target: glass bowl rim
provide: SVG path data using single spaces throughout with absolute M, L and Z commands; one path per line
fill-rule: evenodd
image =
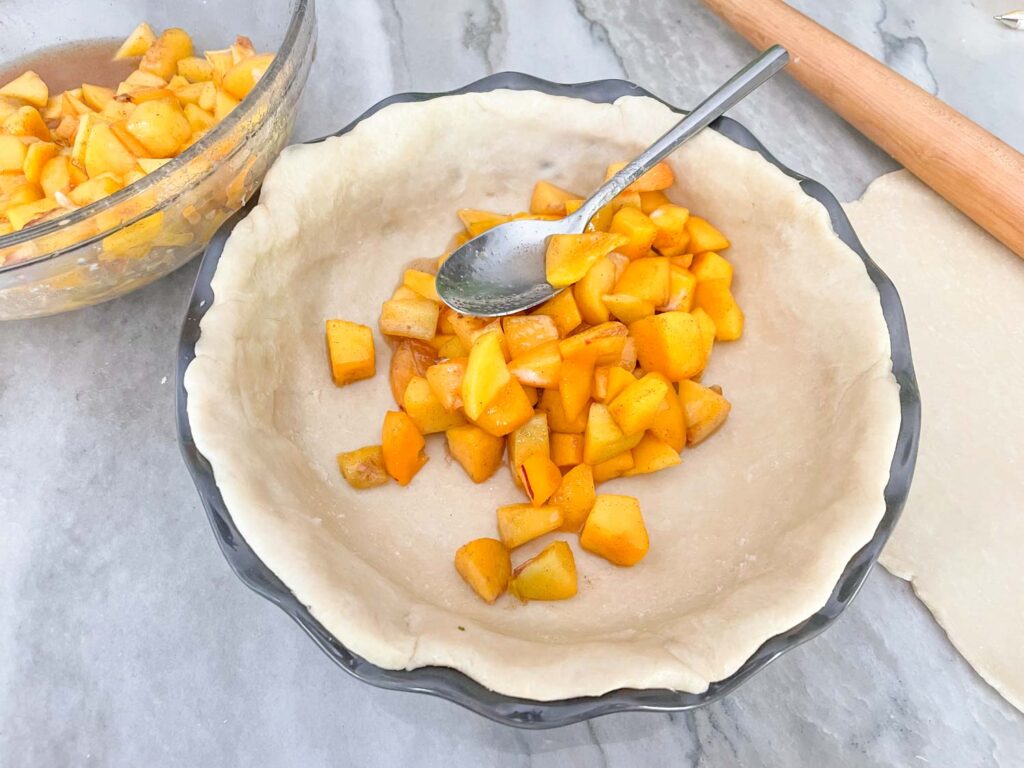
M 69 227 L 82 223 L 159 185 L 183 170 L 254 113 L 262 102 L 265 94 L 278 82 L 282 72 L 286 69 L 301 38 L 303 29 L 315 4 L 315 0 L 294 0 L 295 5 L 283 40 L 271 65 L 252 90 L 232 112 L 188 149 L 141 179 L 106 197 L 60 216 L 0 237 L 0 249 L 9 248 L 59 233 Z M 162 209 L 206 179 L 217 170 L 217 164 L 211 164 L 208 168 L 175 193 L 116 225 L 71 244 L 22 261 L 0 265 L 0 275 L 43 263 L 96 241 Z
M 693 693 L 663 689 L 617 689 L 598 696 L 542 701 L 505 695 L 491 690 L 454 668 L 434 666 L 393 670 L 381 668 L 352 652 L 316 620 L 310 611 L 252 550 L 236 527 L 218 489 L 212 466 L 194 443 L 188 416 L 184 374 L 195 355 L 201 320 L 214 301 L 211 280 L 230 232 L 253 208 L 256 198 L 226 221 L 207 245 L 183 321 L 176 363 L 176 417 L 179 446 L 221 550 L 232 569 L 244 584 L 286 612 L 337 665 L 359 680 L 379 688 L 427 694 L 447 700 L 495 722 L 524 729 L 545 729 L 570 725 L 612 713 L 635 711 L 673 713 L 708 705 L 731 693 L 779 657 L 830 627 L 858 593 L 893 530 L 909 494 L 920 440 L 921 401 L 912 359 L 906 318 L 895 285 L 868 256 L 837 198 L 821 184 L 790 169 L 775 158 L 747 128 L 729 117 L 720 117 L 709 126 L 735 143 L 756 152 L 799 184 L 803 192 L 826 208 L 835 234 L 863 260 L 868 278 L 875 284 L 890 338 L 892 370 L 899 386 L 901 420 L 884 492 L 885 511 L 871 539 L 852 555 L 824 606 L 790 629 L 768 639 L 729 677 L 711 683 L 705 692 Z M 556 83 L 518 72 L 500 72 L 446 93 L 401 93 L 382 100 L 335 133 L 305 143 L 314 143 L 349 132 L 359 123 L 389 104 L 421 102 L 444 96 L 500 90 L 528 90 L 608 104 L 626 95 L 653 98 L 678 113 L 684 111 L 626 80 L 601 80 L 572 84 Z

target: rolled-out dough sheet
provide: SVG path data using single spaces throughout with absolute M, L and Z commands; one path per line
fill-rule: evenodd
M 1024 262 L 906 172 L 901 170 L 874 181 L 861 200 L 847 206 L 847 212 L 870 255 L 893 280 L 904 303 L 924 411 L 920 450 L 912 491 L 901 520 L 880 559 L 891 573 L 908 580 L 967 661 L 1013 705 L 1024 712 L 1024 399 Z

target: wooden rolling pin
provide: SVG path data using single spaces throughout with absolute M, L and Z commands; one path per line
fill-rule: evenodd
M 962 212 L 1024 259 L 1024 156 L 929 93 L 779 0 L 702 0 L 710 8 L 760 50 L 776 42 L 789 50 L 792 60 L 786 71 L 826 104 Z

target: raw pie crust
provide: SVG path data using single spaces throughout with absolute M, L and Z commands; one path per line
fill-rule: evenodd
M 900 287 L 913 339 L 915 363 L 926 408 L 915 485 L 901 522 L 880 558 L 884 567 L 909 581 L 968 662 L 1013 705 L 1024 712 L 1024 564 L 1020 552 L 1024 537 L 1024 452 L 1021 447 L 1024 422 L 1021 382 L 1024 377 L 1024 330 L 1019 319 L 1024 297 L 1024 263 L 904 170 L 875 180 L 861 200 L 847 207 L 851 219 L 875 259 Z
M 428 440 L 431 460 L 408 488 L 349 489 L 337 471 L 335 453 L 379 442 L 383 412 L 395 408 L 387 382 L 388 346 L 376 330 L 379 308 L 411 258 L 440 255 L 457 227 L 456 208 L 523 210 L 538 178 L 584 193 L 596 187 L 607 163 L 631 157 L 678 119 L 654 99 L 624 98 L 611 106 L 529 92 L 498 91 L 388 106 L 340 138 L 287 148 L 266 178 L 259 206 L 234 229 L 212 281 L 216 300 L 204 319 L 196 358 L 187 371 L 188 413 L 197 446 L 210 461 L 225 502 L 247 543 L 329 630 L 352 651 L 385 668 L 450 665 L 500 693 L 543 700 L 598 694 L 622 687 L 699 691 L 734 672 L 766 639 L 797 624 L 824 604 L 847 561 L 872 535 L 884 511 L 883 496 L 901 414 L 879 297 L 859 258 L 832 233 L 825 210 L 759 155 L 707 130 L 670 159 L 679 183 L 670 193 L 731 237 L 736 293 L 748 317 L 743 340 L 718 347 L 704 382 L 721 384 L 735 407 L 723 430 L 697 450 L 684 452 L 682 466 L 656 475 L 613 481 L 600 490 L 639 496 L 652 542 L 650 553 L 636 568 L 620 569 L 574 546 L 581 592 L 569 602 L 520 604 L 509 596 L 488 607 L 460 580 L 451 562 L 456 548 L 471 538 L 495 535 L 495 507 L 521 498 L 505 470 L 478 486 L 446 458 L 442 435 Z M 378 376 L 340 389 L 329 381 L 322 324 L 334 316 L 374 326 L 378 353 Z M 551 540 L 550 535 L 514 551 L 514 565 L 532 555 Z

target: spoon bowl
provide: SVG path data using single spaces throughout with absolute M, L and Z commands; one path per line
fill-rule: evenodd
M 544 280 L 547 237 L 558 234 L 577 234 L 583 231 L 589 219 L 581 210 L 570 216 L 556 220 L 519 219 L 496 226 L 464 244 L 447 260 L 437 274 L 437 291 L 449 307 L 462 314 L 484 317 L 497 317 L 532 308 L 550 299 L 557 291 Z

